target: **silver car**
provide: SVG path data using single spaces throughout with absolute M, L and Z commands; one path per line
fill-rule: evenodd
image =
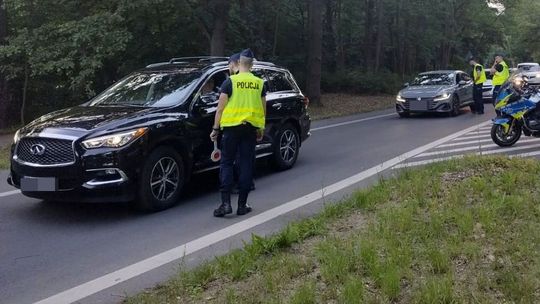
M 469 105 L 473 103 L 473 82 L 470 76 L 463 71 L 455 70 L 440 70 L 421 73 L 415 78 L 413 82 L 405 84 L 405 88 L 400 91 L 396 98 L 396 110 L 400 117 L 407 117 L 411 113 L 425 113 L 429 112 L 442 113 L 447 113 L 451 116 L 457 116 L 460 112 L 460 108 Z
M 522 75 L 522 76 L 526 76 L 529 84 L 532 85 L 536 86 L 540 85 L 540 65 L 537 63 L 520 63 L 517 65 L 518 69 L 518 73 Z

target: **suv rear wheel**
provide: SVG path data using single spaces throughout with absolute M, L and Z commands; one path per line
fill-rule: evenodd
M 291 124 L 287 123 L 279 131 L 274 139 L 273 154 L 273 163 L 277 170 L 285 170 L 289 169 L 293 167 L 298 157 L 300 145 L 300 141 L 298 133 L 296 129 Z
M 145 162 L 142 172 L 139 188 L 139 193 L 138 208 L 145 211 L 159 211 L 170 207 L 177 203 L 185 182 L 185 172 L 183 160 L 179 153 L 173 149 L 168 147 L 159 147 L 152 152 Z

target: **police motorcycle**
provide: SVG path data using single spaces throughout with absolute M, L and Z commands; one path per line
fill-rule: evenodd
M 491 139 L 498 145 L 502 147 L 508 147 L 514 145 L 520 138 L 522 133 L 526 136 L 540 137 L 540 91 L 536 88 L 528 85 L 528 80 L 526 76 L 516 76 L 504 84 L 501 88 L 495 102 L 495 110 L 497 114 L 496 118 L 492 119 L 493 123 L 491 130 Z

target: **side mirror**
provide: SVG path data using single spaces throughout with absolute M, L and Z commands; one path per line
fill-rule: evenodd
M 403 84 L 404 87 L 408 87 L 410 84 L 407 82 Z
M 467 84 L 467 81 L 463 80 L 461 80 L 460 82 L 459 80 L 459 85 L 462 86 Z

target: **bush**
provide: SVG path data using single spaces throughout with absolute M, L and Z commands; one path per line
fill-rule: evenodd
M 352 70 L 339 73 L 325 73 L 322 78 L 321 87 L 324 92 L 342 92 L 366 94 L 376 94 L 380 93 L 391 94 L 396 94 L 402 86 L 403 82 L 402 78 L 396 74 L 388 72 L 371 73 L 358 70 Z

